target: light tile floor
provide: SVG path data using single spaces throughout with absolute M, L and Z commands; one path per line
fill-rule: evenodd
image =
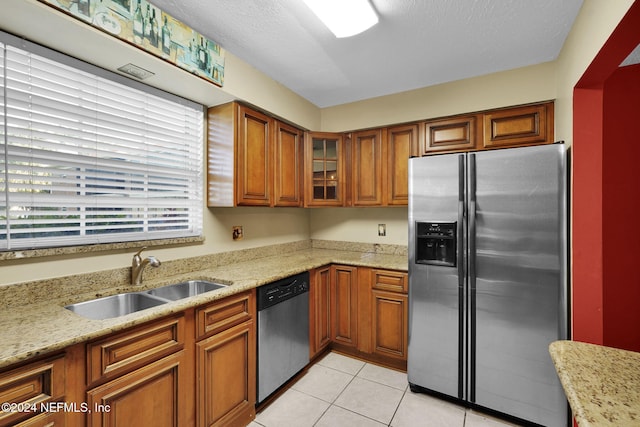
M 404 427 L 504 427 L 514 425 L 424 394 L 413 393 L 409 390 L 406 373 L 385 368 L 332 352 L 312 366 L 306 374 L 276 400 L 258 414 L 249 427 L 303 427 L 307 426 L 326 427 L 379 427 L 383 426 Z

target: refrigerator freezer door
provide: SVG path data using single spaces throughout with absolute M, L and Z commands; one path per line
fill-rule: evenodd
M 410 159 L 409 165 L 409 316 L 408 367 L 408 380 L 412 384 L 457 398 L 462 398 L 461 371 L 461 359 L 462 345 L 460 332 L 463 324 L 461 306 L 462 291 L 460 287 L 462 282 L 459 273 L 463 268 L 462 250 L 463 222 L 460 217 L 462 202 L 458 196 L 462 188 L 459 184 L 459 175 L 464 169 L 464 157 L 459 155 L 446 155 Z M 416 254 L 426 250 L 418 250 L 417 245 L 426 244 L 428 239 L 415 239 L 418 231 L 417 223 L 435 223 L 440 222 L 455 223 L 457 228 L 457 259 L 456 266 L 417 263 Z
M 475 261 L 476 279 L 470 278 L 471 306 L 476 305 L 475 315 L 471 312 L 472 337 L 471 354 L 476 357 L 471 374 L 471 402 L 546 426 L 567 426 L 567 404 L 548 352 L 548 345 L 554 340 L 566 338 L 567 298 L 566 271 L 566 230 L 565 149 L 562 144 L 475 153 L 476 171 Z

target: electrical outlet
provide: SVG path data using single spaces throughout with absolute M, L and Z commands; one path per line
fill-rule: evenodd
M 378 224 L 378 236 L 386 236 L 386 224 Z
M 243 239 L 243 227 L 241 226 L 233 226 L 232 229 L 232 237 L 234 241 Z

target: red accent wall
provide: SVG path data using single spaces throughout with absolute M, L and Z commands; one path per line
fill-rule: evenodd
M 619 68 L 606 81 L 604 87 L 604 104 L 603 201 L 603 239 L 604 255 L 603 300 L 605 309 L 603 314 L 604 336 L 604 345 L 636 351 L 640 351 L 640 150 L 640 133 L 636 127 L 640 122 L 640 65 Z
M 573 175 L 572 192 L 573 197 L 572 214 L 572 340 L 603 344 L 603 247 L 602 243 L 603 233 L 603 183 L 602 146 L 603 122 L 602 101 L 603 95 L 602 88 L 574 89 L 574 124 L 572 152 L 573 166 Z
M 640 119 L 640 66 L 617 67 L 640 42 L 640 3 L 636 0 L 583 75 L 574 90 L 573 191 L 572 222 L 572 323 L 574 340 L 640 351 L 640 311 L 637 307 L 640 300 L 640 182 L 640 135 L 635 128 Z

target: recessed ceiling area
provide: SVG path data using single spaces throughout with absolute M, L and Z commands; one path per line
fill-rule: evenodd
M 556 60 L 582 4 L 582 0 L 542 0 L 532 1 L 496 0 L 370 0 L 380 19 L 378 24 L 359 35 L 338 39 L 327 29 L 301 0 L 151 0 L 153 4 L 216 42 L 233 54 L 321 108 Z

